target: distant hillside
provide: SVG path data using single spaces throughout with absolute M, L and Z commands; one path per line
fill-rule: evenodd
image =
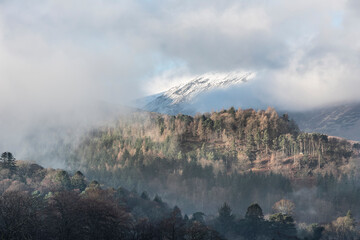
M 331 107 L 327 107 L 310 111 L 300 112 L 289 112 L 290 116 L 295 119 L 299 126 L 303 131 L 310 132 L 319 132 L 324 133 L 330 135 L 343 137 L 348 139 L 360 141 L 360 104 L 352 104 L 342 105 Z

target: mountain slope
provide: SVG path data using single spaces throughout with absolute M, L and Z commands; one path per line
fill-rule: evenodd
M 323 108 L 309 111 L 289 113 L 291 117 L 295 119 L 299 126 L 301 130 L 308 132 L 316 132 L 325 133 L 330 135 L 343 137 L 349 139 L 359 141 L 360 139 L 360 103 L 354 103 L 352 104 L 340 105 L 336 106 Z
M 138 102 L 138 106 L 143 109 L 153 112 L 165 113 L 166 114 L 175 115 L 179 113 L 190 114 L 194 114 L 199 110 L 194 106 L 194 102 L 198 96 L 210 92 L 214 90 L 225 89 L 242 84 L 252 79 L 256 74 L 249 72 L 232 72 L 227 74 L 217 73 L 210 73 L 201 75 L 187 83 L 172 88 L 165 92 L 145 98 L 139 101 Z
M 172 115 L 183 114 L 194 115 L 199 112 L 209 112 L 213 110 L 220 110 L 231 106 L 244 108 L 265 109 L 269 106 L 276 107 L 270 102 L 265 103 L 260 100 L 258 89 L 250 84 L 254 82 L 247 82 L 254 78 L 255 74 L 250 72 L 232 72 L 228 73 L 210 73 L 201 75 L 185 84 L 174 87 L 164 92 L 143 98 L 137 101 L 137 106 L 144 110 Z M 301 130 L 307 132 L 318 132 L 334 136 L 342 137 L 353 140 L 360 141 L 360 103 L 351 103 L 347 104 L 340 104 L 335 106 L 318 108 L 319 109 L 297 112 L 291 109 L 286 109 L 280 112 L 289 113 L 290 118 L 294 119 L 298 124 Z

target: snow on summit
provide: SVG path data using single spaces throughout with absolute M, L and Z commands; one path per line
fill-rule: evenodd
M 176 86 L 160 94 L 153 98 L 147 98 L 152 100 L 144 104 L 142 108 L 149 111 L 169 114 L 188 113 L 193 113 L 194 110 L 191 107 L 189 103 L 199 95 L 214 90 L 220 89 L 224 89 L 247 82 L 255 77 L 255 73 L 249 72 L 240 72 L 236 72 L 224 73 L 207 73 L 196 77 L 190 81 L 186 83 Z
M 233 85 L 242 83 L 247 81 L 254 77 L 255 74 L 248 72 L 243 73 L 235 72 L 230 73 L 210 73 L 202 75 L 197 77 L 191 81 L 185 84 L 174 87 L 165 92 L 164 95 L 169 98 L 173 100 L 172 104 L 176 104 L 182 102 L 191 100 L 199 94 L 206 91 L 222 88 L 226 88 Z

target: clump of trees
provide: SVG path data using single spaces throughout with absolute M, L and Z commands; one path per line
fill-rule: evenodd
M 225 203 L 219 210 L 217 216 L 214 221 L 214 227 L 224 236 L 230 239 L 236 239 L 240 236 L 244 239 L 297 239 L 297 232 L 294 220 L 293 220 L 292 216 L 279 213 L 272 215 L 267 219 L 264 218 L 262 208 L 255 202 L 248 207 L 244 218 L 237 218 L 232 214 L 230 206 Z
M 346 215 L 347 216 L 339 217 L 331 223 L 326 225 L 325 224 L 324 237 L 326 239 L 337 239 L 341 240 L 354 239 L 359 239 L 360 235 L 359 231 L 356 229 L 356 225 L 357 225 L 353 216 L 352 215 L 351 211 L 348 211 Z
M 210 239 L 219 240 L 223 239 L 212 227 L 208 225 L 199 213 L 195 213 L 191 219 L 183 215 L 179 207 L 170 208 L 157 194 L 152 201 L 148 194 L 144 193 L 140 196 L 134 191 L 129 191 L 121 187 L 117 189 L 103 187 L 96 181 L 88 182 L 83 174 L 77 170 L 73 175 L 63 170 L 45 169 L 26 162 L 19 162 L 19 172 L 1 181 L 0 196 L 0 239 L 113 239 L 136 240 L 159 239 L 197 239 L 201 240 Z M 14 183 L 18 184 L 19 181 L 25 186 L 21 188 L 11 187 Z
M 291 201 L 286 199 L 281 199 L 281 200 L 277 202 L 273 205 L 273 209 L 275 213 L 279 213 L 285 215 L 293 215 L 294 213 L 295 208 L 295 204 Z
M 259 204 L 256 203 L 252 204 L 248 207 L 244 218 L 239 218 L 234 215 L 230 207 L 227 203 L 225 203 L 218 211 L 218 216 L 210 222 L 219 233 L 229 239 L 252 239 L 277 239 L 281 240 L 296 239 L 312 240 L 327 239 L 337 239 L 341 240 L 352 239 L 358 239 L 360 233 L 356 226 L 357 224 L 353 216 L 349 210 L 345 217 L 339 217 L 330 223 L 325 225 L 313 224 L 308 225 L 300 223 L 296 224 L 294 217 L 289 213 L 279 212 L 269 215 L 265 219 L 262 209 Z M 291 204 L 289 200 L 283 200 L 274 204 L 274 206 L 282 205 L 285 203 L 294 207 L 292 202 Z
M 9 174 L 14 174 L 16 172 L 17 168 L 16 164 L 15 163 L 15 158 L 11 152 L 4 152 L 1 154 L 0 161 L 0 165 L 1 169 L 5 169 L 9 171 Z

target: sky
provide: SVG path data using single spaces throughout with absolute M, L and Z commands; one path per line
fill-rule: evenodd
M 33 107 L 60 109 L 90 101 L 104 101 L 120 103 L 130 99 L 162 91 L 195 75 L 217 71 L 225 72 L 239 69 L 261 73 L 264 79 L 258 84 L 272 87 L 267 95 L 275 101 L 287 101 L 289 106 L 302 104 L 304 108 L 338 101 L 357 100 L 360 49 L 358 25 L 360 4 L 355 0 L 334 0 L 288 1 L 284 0 L 226 1 L 186 1 L 125 0 L 121 1 L 89 0 L 64 1 L 60 0 L 11 1 L 1 0 L 0 5 L 0 56 L 1 102 L 9 106 L 18 105 Z M 305 96 L 312 102 L 299 100 Z M 10 98 L 15 94 L 22 98 Z
M 16 130 L 20 132 L 36 123 L 54 121 L 71 122 L 75 119 L 93 116 L 93 106 L 100 102 L 115 104 L 124 104 L 132 99 L 162 91 L 197 75 L 209 72 L 224 72 L 241 70 L 257 72 L 257 78 L 252 87 L 269 103 L 291 109 L 309 109 L 320 106 L 360 100 L 358 92 L 360 85 L 360 3 L 356 0 L 307 0 L 299 1 L 277 0 L 201 0 L 197 1 L 116 0 L 0 0 L 0 89 L 1 131 Z

